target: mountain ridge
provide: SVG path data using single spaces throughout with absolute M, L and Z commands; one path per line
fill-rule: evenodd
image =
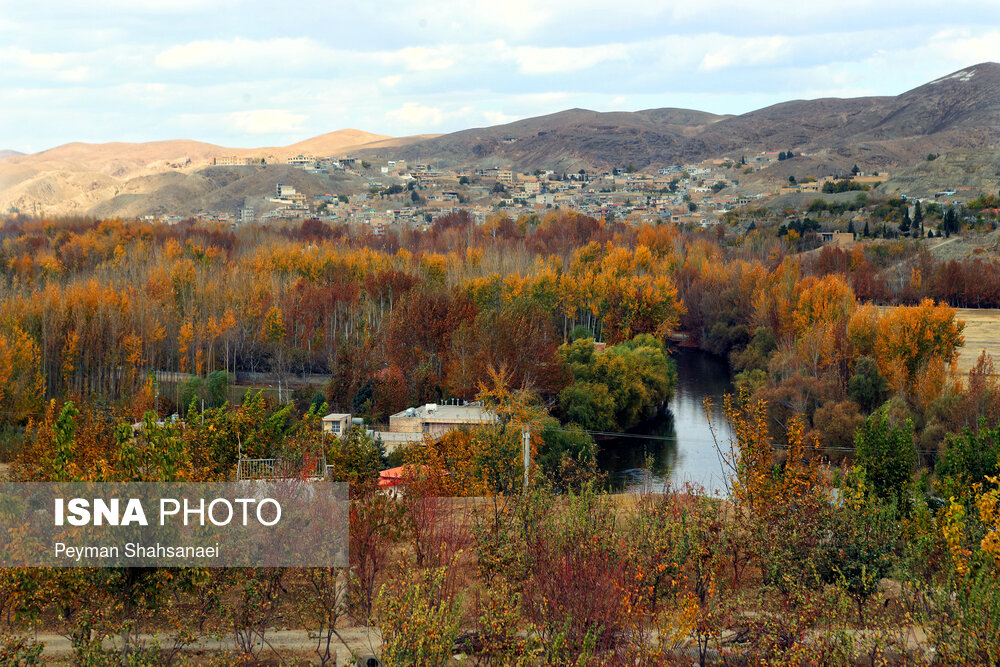
M 601 170 L 632 165 L 643 168 L 700 161 L 707 158 L 749 156 L 762 151 L 791 150 L 813 156 L 811 164 L 840 173 L 856 164 L 866 171 L 913 166 L 928 154 L 965 149 L 975 155 L 1000 145 L 1000 65 L 990 62 L 966 67 L 895 96 L 791 100 L 737 115 L 722 115 L 690 109 L 670 108 L 604 112 L 575 108 L 497 125 L 465 129 L 446 134 L 390 137 L 350 128 L 308 138 L 285 147 L 229 148 L 192 140 L 96 144 L 74 142 L 29 155 L 0 155 L 0 209 L 43 210 L 52 214 L 114 212 L 106 203 L 124 197 L 123 213 L 142 212 L 143 201 L 162 201 L 153 208 L 158 212 L 185 191 L 214 202 L 210 194 L 214 181 L 197 175 L 217 156 L 286 158 L 300 154 L 395 158 L 447 167 L 509 167 L 521 170 L 542 168 L 560 171 Z M 164 197 L 150 196 L 164 188 Z
M 939 151 L 953 149 L 980 149 L 1000 143 L 1000 64 L 989 62 L 970 66 L 895 96 L 791 100 L 737 115 L 721 116 L 685 109 L 656 109 L 633 112 L 596 112 L 579 108 L 487 128 L 473 128 L 406 145 L 400 152 L 401 157 L 446 163 L 491 166 L 506 163 L 517 168 L 538 167 L 569 171 L 578 166 L 603 168 L 620 167 L 630 163 L 642 168 L 658 162 L 671 163 L 767 150 L 790 150 L 828 153 L 839 158 L 888 167 L 914 161 L 929 147 Z M 501 134 L 507 141 L 494 141 Z

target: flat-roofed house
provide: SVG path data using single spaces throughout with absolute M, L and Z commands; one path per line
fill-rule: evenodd
M 338 437 L 344 433 L 350 428 L 352 416 L 350 413 L 330 413 L 322 418 L 322 429 L 324 433 L 334 435 Z
M 380 438 L 386 450 L 390 452 L 401 446 L 424 443 L 425 437 L 434 438 L 461 426 L 473 426 L 495 423 L 496 417 L 480 405 L 448 405 L 426 404 L 418 407 L 412 407 L 390 416 L 389 431 L 375 431 L 374 436 Z

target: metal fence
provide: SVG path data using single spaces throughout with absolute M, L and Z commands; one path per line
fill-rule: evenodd
M 269 480 L 278 479 L 322 479 L 326 477 L 327 471 L 325 456 L 310 460 L 299 462 L 275 458 L 267 459 L 246 459 L 242 458 L 238 461 L 237 474 L 237 479 L 241 481 L 257 479 Z

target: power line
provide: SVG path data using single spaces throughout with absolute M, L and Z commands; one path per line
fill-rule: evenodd
M 714 445 L 719 444 L 715 439 L 696 438 L 658 435 L 600 431 L 584 429 L 569 429 L 562 427 L 550 427 L 550 430 L 573 433 L 583 432 L 588 434 L 619 438 L 630 438 L 648 440 L 656 440 L 668 442 L 709 444 Z M 820 445 L 819 450 L 826 452 L 853 452 L 857 450 L 852 447 L 840 447 Z M 787 451 L 789 446 L 773 443 L 768 444 L 774 451 Z M 941 453 L 937 450 L 915 450 L 917 454 L 936 455 Z

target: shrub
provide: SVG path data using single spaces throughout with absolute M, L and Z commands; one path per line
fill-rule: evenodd
M 453 648 L 460 628 L 461 614 L 461 603 L 459 599 L 449 599 L 444 593 L 444 584 L 446 577 L 446 568 L 436 568 L 420 573 L 412 583 L 405 583 L 394 586 L 384 586 L 380 591 L 376 601 L 376 613 L 378 626 L 382 636 L 382 660 L 387 667 L 438 665 L 447 664 L 453 655 Z

